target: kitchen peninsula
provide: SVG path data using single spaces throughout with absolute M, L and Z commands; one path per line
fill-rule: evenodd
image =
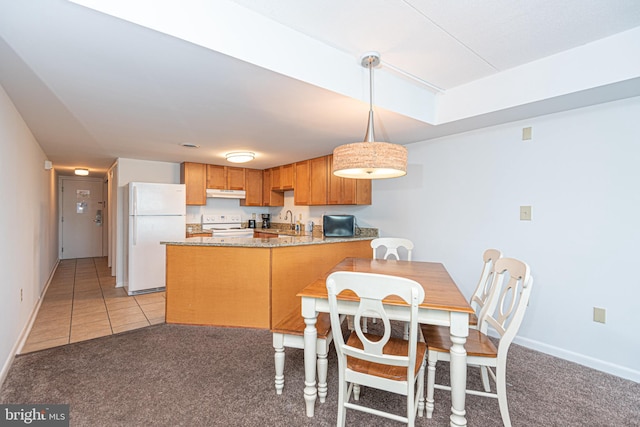
M 370 241 L 376 237 L 329 238 L 306 236 L 285 236 L 276 238 L 229 238 L 195 237 L 173 242 L 162 242 L 166 247 L 166 323 L 263 328 L 267 329 L 274 325 L 300 303 L 296 294 L 307 285 L 321 277 L 332 267 L 346 257 L 372 258 Z

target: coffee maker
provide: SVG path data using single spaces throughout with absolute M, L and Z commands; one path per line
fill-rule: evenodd
M 269 228 L 270 226 L 270 214 L 262 214 L 262 228 L 265 229 Z

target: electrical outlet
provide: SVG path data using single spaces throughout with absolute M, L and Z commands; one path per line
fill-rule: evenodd
M 532 207 L 530 206 L 520 206 L 520 220 L 523 221 L 531 221 L 532 217 Z
M 531 140 L 532 138 L 532 128 L 530 127 L 524 127 L 522 131 L 522 140 Z
M 594 307 L 593 310 L 593 321 L 595 322 L 602 323 L 606 323 L 606 310 L 603 308 Z

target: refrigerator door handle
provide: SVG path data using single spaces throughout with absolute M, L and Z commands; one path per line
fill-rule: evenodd
M 133 215 L 137 215 L 137 201 L 138 199 L 137 194 L 137 190 L 138 190 L 137 186 L 134 186 L 133 189 L 133 196 L 132 205 L 133 203 L 132 209 L 133 209 L 132 213 Z
M 133 236 L 133 246 L 136 246 L 137 242 L 137 217 L 135 214 L 133 217 L 133 228 L 132 232 Z

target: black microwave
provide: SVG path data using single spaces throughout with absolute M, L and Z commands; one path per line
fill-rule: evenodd
M 355 234 L 355 219 L 354 215 L 323 215 L 323 233 L 325 237 L 353 237 Z

